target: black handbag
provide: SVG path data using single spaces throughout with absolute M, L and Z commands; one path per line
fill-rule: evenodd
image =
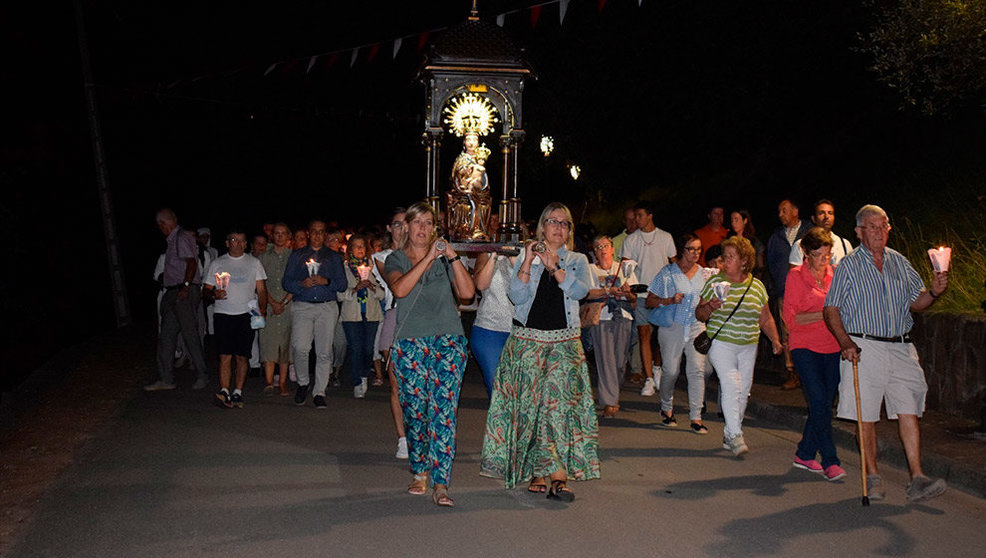
M 750 282 L 740 299 L 729 315 L 717 331 L 711 338 L 704 332 L 697 336 L 696 337 L 693 342 L 694 347 L 697 352 L 703 355 L 707 355 L 712 345 L 712 341 L 716 338 L 730 318 L 731 318 L 742 303 L 747 293 L 752 285 L 753 278 L 751 274 Z

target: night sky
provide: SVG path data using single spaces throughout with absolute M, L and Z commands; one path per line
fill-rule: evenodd
M 870 72 L 866 55 L 855 50 L 872 17 L 858 2 L 693 1 L 609 0 L 600 14 L 597 0 L 571 0 L 563 26 L 559 25 L 558 4 L 545 5 L 533 30 L 527 1 L 479 1 L 480 16 L 488 20 L 510 10 L 503 29 L 525 50 L 538 78 L 527 84 L 524 98 L 527 139 L 521 157 L 521 190 L 526 214 L 535 215 L 547 200 L 567 201 L 577 216 L 618 233 L 612 217 L 639 197 L 658 202 L 658 225 L 674 233 L 700 226 L 709 202 L 751 209 L 764 240 L 776 223 L 775 206 L 781 196 L 792 195 L 806 204 L 824 196 L 835 200 L 840 219 L 835 231 L 847 234 L 851 212 L 868 200 L 902 212 L 927 199 L 938 178 L 980 166 L 985 144 L 981 118 L 929 118 L 898 109 L 899 98 Z M 211 226 L 216 238 L 233 223 L 255 229 L 264 220 L 283 220 L 295 225 L 316 217 L 354 226 L 379 221 L 391 206 L 412 204 L 424 194 L 423 89 L 414 77 L 423 57 L 416 44 L 418 33 L 454 25 L 468 16 L 470 0 L 363 2 L 157 1 L 92 0 L 84 10 L 121 248 L 133 313 L 139 321 L 153 317 L 151 269 L 164 243 L 153 222 L 156 209 L 171 206 L 184 226 Z M 114 325 L 72 2 L 0 8 L 6 61 L 0 79 L 8 98 L 2 149 L 3 224 L 18 266 L 4 275 L 4 314 L 25 317 L 19 335 L 4 341 L 4 383 L 47 358 L 42 354 Z M 537 150 L 541 134 L 553 135 L 558 151 L 547 160 Z M 442 177 L 445 181 L 459 142 L 446 138 Z M 382 43 L 372 62 L 366 48 L 350 68 L 351 47 Z M 578 163 L 585 173 L 577 184 L 566 176 L 566 162 Z M 307 73 L 309 56 L 337 51 L 338 57 L 325 56 Z M 391 57 L 394 38 L 407 36 L 396 58 Z M 57 340 L 46 333 L 57 322 Z M 265 77 L 269 65 L 285 61 Z

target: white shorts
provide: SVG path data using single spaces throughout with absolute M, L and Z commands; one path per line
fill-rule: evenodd
M 922 416 L 924 410 L 927 387 L 924 372 L 920 365 L 916 349 L 912 343 L 894 343 L 870 340 L 852 337 L 853 342 L 861 348 L 860 361 L 858 365 L 861 413 L 863 422 L 879 422 L 881 402 L 886 405 L 886 414 L 889 419 L 897 419 L 899 414 Z M 842 360 L 837 417 L 856 421 L 856 412 L 852 362 Z

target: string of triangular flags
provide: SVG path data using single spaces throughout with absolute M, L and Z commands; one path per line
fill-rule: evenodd
M 306 73 L 310 73 L 321 63 L 327 68 L 333 68 L 345 54 L 349 53 L 349 66 L 354 68 L 361 54 L 365 52 L 367 62 L 373 62 L 385 44 L 391 44 L 390 54 L 395 59 L 405 43 L 414 43 L 417 53 L 421 52 L 432 34 L 445 30 L 448 27 L 441 27 L 385 41 L 379 41 L 303 57 L 283 60 L 271 63 L 262 74 L 267 76 L 276 71 L 289 71 L 303 64 Z M 534 5 L 501 13 L 496 18 L 497 26 L 504 27 L 508 16 L 527 12 L 531 27 L 536 28 L 544 7 L 558 4 L 559 12 L 559 25 L 563 24 L 571 0 L 548 0 Z M 199 76 L 194 78 L 178 80 L 168 85 L 169 90 L 183 82 L 197 82 L 209 76 Z M 604 10 L 607 0 L 596 0 L 598 13 Z M 236 70 L 222 74 L 226 76 L 240 72 Z M 637 0 L 638 8 L 642 5 L 643 0 Z

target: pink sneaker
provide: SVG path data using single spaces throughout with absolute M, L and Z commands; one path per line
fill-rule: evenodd
M 796 456 L 795 457 L 793 463 L 794 467 L 806 470 L 815 473 L 823 473 L 823 468 L 819 462 L 815 460 L 804 460 Z
M 847 474 L 845 470 L 838 465 L 831 465 L 824 469 L 824 474 L 825 478 L 829 481 L 835 481 L 844 478 Z

